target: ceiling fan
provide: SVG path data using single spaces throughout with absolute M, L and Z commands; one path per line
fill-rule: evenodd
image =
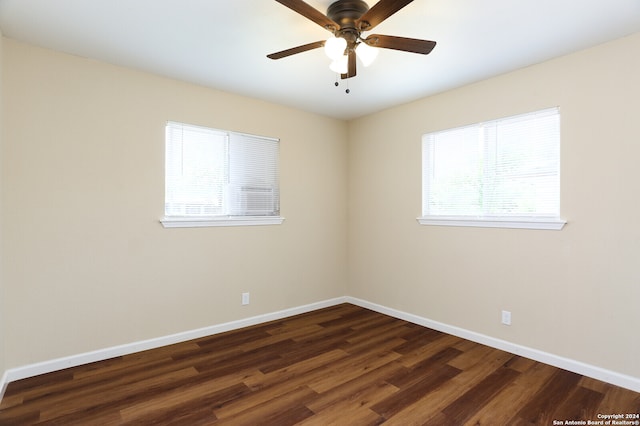
M 341 79 L 346 79 L 356 76 L 356 53 L 365 64 L 378 54 L 376 48 L 384 48 L 422 54 L 429 54 L 436 45 L 436 41 L 431 41 L 402 37 L 374 34 L 362 38 L 362 33 L 371 30 L 386 19 L 414 0 L 379 0 L 371 9 L 363 0 L 337 0 L 328 7 L 326 15 L 317 10 L 302 0 L 275 0 L 280 3 L 321 26 L 333 34 L 329 39 L 313 42 L 267 55 L 267 57 L 274 60 L 322 47 L 330 58 L 334 60 L 330 68 L 341 74 Z

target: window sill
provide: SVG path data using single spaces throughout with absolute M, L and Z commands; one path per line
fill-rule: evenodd
M 164 217 L 160 221 L 165 228 L 209 227 L 224 226 L 246 226 L 269 225 L 279 225 L 283 223 L 284 218 L 279 216 L 224 216 L 220 217 Z
M 558 218 L 524 218 L 520 217 L 516 218 L 480 217 L 476 218 L 466 217 L 444 216 L 438 217 L 420 217 L 416 220 L 422 225 L 445 226 L 468 227 L 505 228 L 522 229 L 553 230 L 561 230 L 566 223 L 566 220 Z

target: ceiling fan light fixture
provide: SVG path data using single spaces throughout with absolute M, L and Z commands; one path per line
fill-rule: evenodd
M 377 34 L 372 34 L 362 39 L 362 33 L 370 31 L 391 16 L 412 2 L 414 0 L 378 0 L 371 9 L 364 0 L 332 0 L 325 15 L 310 5 L 304 0 L 275 0 L 278 2 L 317 24 L 331 33 L 330 37 L 267 55 L 271 59 L 279 59 L 318 48 L 323 47 L 327 56 L 332 60 L 330 70 L 340 74 L 340 79 L 349 79 L 357 75 L 356 69 L 358 60 L 366 67 L 374 61 L 380 49 L 390 49 L 426 55 L 435 47 L 436 42 L 427 40 Z
M 332 62 L 329 67 L 333 72 L 340 74 L 346 74 L 348 71 L 348 57 L 347 55 L 343 55 L 337 59 Z
M 361 61 L 366 68 L 373 63 L 379 53 L 378 48 L 373 47 L 363 42 L 358 44 L 355 50 L 357 56 Z
M 327 56 L 334 61 L 340 59 L 344 54 L 345 50 L 347 46 L 347 42 L 344 38 L 332 36 L 326 40 L 324 48 Z

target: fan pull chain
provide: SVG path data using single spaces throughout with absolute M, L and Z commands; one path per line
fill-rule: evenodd
M 336 74 L 336 80 L 334 84 L 336 88 L 337 87 L 339 86 L 338 74 Z M 347 87 L 345 91 L 346 94 L 349 94 L 350 92 L 349 86 L 349 82 L 347 78 Z

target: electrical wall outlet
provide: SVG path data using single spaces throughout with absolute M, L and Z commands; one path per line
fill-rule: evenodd
M 501 320 L 502 324 L 507 325 L 511 325 L 511 313 L 512 312 L 503 310 L 502 313 Z
M 242 293 L 242 305 L 248 305 L 250 302 L 250 293 L 248 292 L 244 292 L 246 293 Z

